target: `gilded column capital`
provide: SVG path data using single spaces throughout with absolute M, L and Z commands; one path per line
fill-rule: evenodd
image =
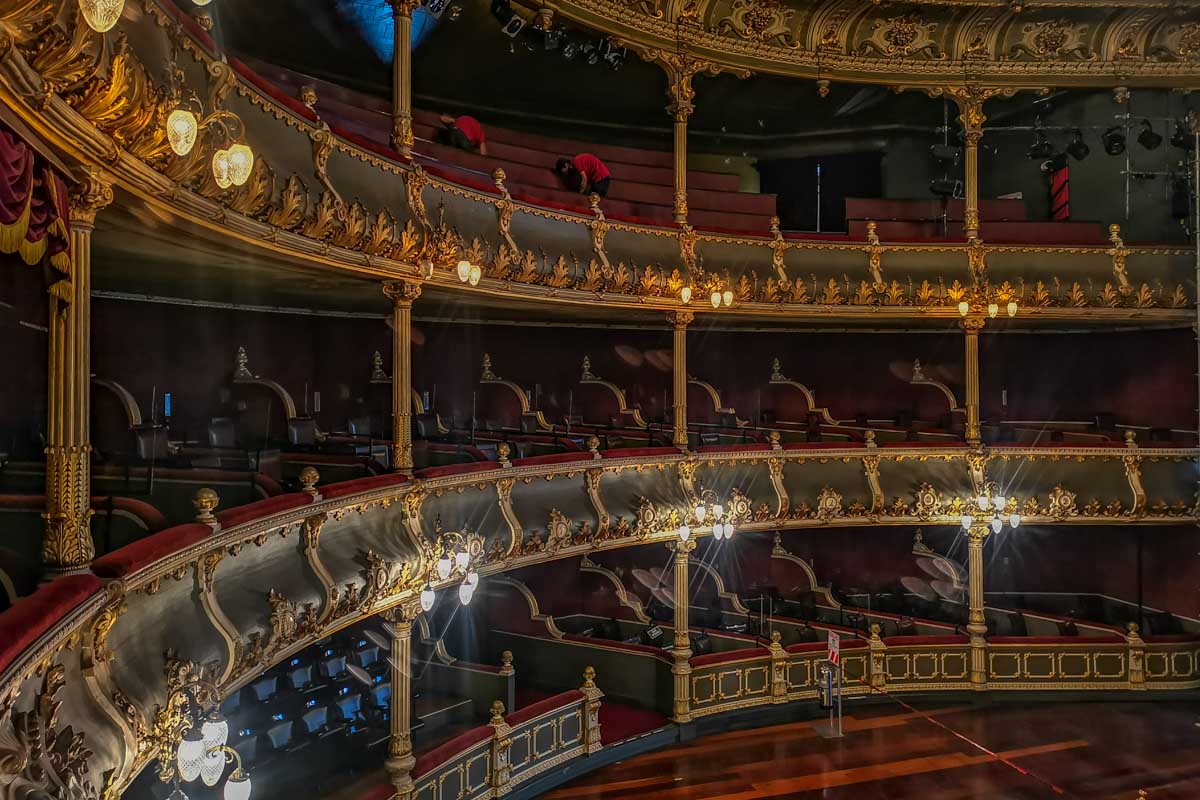
M 972 83 L 945 87 L 940 93 L 954 100 L 960 111 L 959 120 L 963 128 L 965 138 L 968 146 L 977 146 L 982 135 L 982 130 L 987 118 L 983 107 L 987 100 L 1003 92 L 1012 95 L 1013 89 L 1006 90 L 994 87 L 987 87 Z
M 960 325 L 968 336 L 978 335 L 981 330 L 985 327 L 986 321 L 982 316 L 969 316 L 961 320 Z
M 386 0 L 393 10 L 393 14 L 397 16 L 411 17 L 415 10 L 422 5 L 422 0 Z
M 690 311 L 671 311 L 666 314 L 668 322 L 677 330 L 685 329 L 694 321 L 694 313 Z
M 72 226 L 90 230 L 94 225 L 96 214 L 102 209 L 110 205 L 114 198 L 112 183 L 106 179 L 98 172 L 90 171 L 83 172 L 83 178 L 70 190 L 70 221 Z
M 422 284 L 415 281 L 398 280 L 400 281 L 388 281 L 383 284 L 382 292 L 398 306 L 409 305 L 421 296 L 422 290 Z
M 419 601 L 414 599 L 405 601 L 389 608 L 383 612 L 384 619 L 393 626 L 398 626 L 406 630 L 411 629 L 412 624 L 421 612 Z

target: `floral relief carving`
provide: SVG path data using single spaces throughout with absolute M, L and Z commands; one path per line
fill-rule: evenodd
M 717 22 L 717 31 L 723 34 L 733 33 L 745 39 L 763 42 L 778 42 L 790 47 L 800 47 L 792 34 L 789 23 L 795 13 L 794 9 L 788 8 L 778 0 L 734 0 L 730 13 Z
M 1027 23 L 1021 27 L 1021 39 L 1010 48 L 1011 57 L 1026 56 L 1041 60 L 1072 57 L 1077 59 L 1090 60 L 1095 58 L 1095 54 L 1090 48 L 1088 41 L 1089 25 L 1085 23 L 1073 23 L 1068 20 L 1059 18 Z
M 886 57 L 907 57 L 915 55 L 923 55 L 930 58 L 942 59 L 946 56 L 938 47 L 934 34 L 938 27 L 937 22 L 926 22 L 919 12 L 912 11 L 905 14 L 877 20 L 873 23 L 871 36 L 860 44 L 859 49 L 862 54 L 876 53 Z
M 826 485 L 818 494 L 815 516 L 821 520 L 830 520 L 844 515 L 842 495 Z
M 56 731 L 61 701 L 55 698 L 65 684 L 65 668 L 60 664 L 55 664 L 46 671 L 32 709 L 17 712 L 12 704 L 0 708 L 0 797 L 4 800 L 37 800 L 42 797 L 57 800 L 91 800 L 98 797 L 96 790 L 85 777 L 89 771 L 88 762 L 93 754 L 86 746 L 84 734 L 74 732 L 71 726 Z
M 1159 42 L 1151 50 L 1151 54 L 1156 57 L 1182 61 L 1200 61 L 1200 22 L 1194 21 L 1165 26 Z
M 1049 506 L 1046 510 L 1048 515 L 1056 519 L 1063 519 L 1074 516 L 1078 516 L 1079 511 L 1076 505 L 1076 494 L 1061 485 L 1057 485 L 1050 493 L 1048 499 Z

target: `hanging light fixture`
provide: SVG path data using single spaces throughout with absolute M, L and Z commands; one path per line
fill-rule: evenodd
M 221 747 L 227 744 L 229 731 L 229 725 L 227 719 L 223 716 L 218 708 L 214 708 L 205 720 L 201 727 L 201 734 L 206 751 Z
M 437 574 L 440 580 L 446 580 L 450 575 L 452 568 L 452 562 L 450 558 L 447 554 L 443 554 L 436 563 L 436 568 Z
M 205 785 L 211 787 L 216 785 L 224 771 L 225 759 L 223 751 L 217 748 L 207 749 L 201 764 L 200 778 Z
M 997 303 L 993 302 L 988 304 L 988 314 L 990 318 L 995 318 L 999 311 L 999 307 Z
M 250 147 L 240 142 L 231 146 L 228 151 L 229 177 L 233 185 L 238 186 L 244 185 L 252 173 L 254 162 L 254 154 Z
M 470 559 L 470 554 L 465 550 L 457 551 L 454 556 L 455 566 L 460 570 L 464 569 L 468 566 Z
M 733 293 L 730 289 L 726 289 L 722 294 L 722 303 L 727 307 L 731 307 L 733 303 L 734 299 Z
M 212 167 L 214 179 L 217 185 L 222 189 L 228 189 L 232 184 L 232 180 L 230 176 L 230 168 L 229 151 L 224 149 L 218 149 L 214 154 L 212 160 Z
M 1006 310 L 1008 315 L 1010 318 L 1015 317 L 1018 311 L 1018 304 L 1016 300 L 1010 300 L 1007 304 Z
M 474 587 L 478 584 L 479 578 L 477 571 L 473 570 L 467 573 L 465 580 L 467 583 Z
M 187 156 L 195 145 L 198 133 L 198 120 L 193 112 L 185 108 L 180 107 L 172 111 L 168 116 L 166 124 L 166 129 L 168 141 L 173 151 L 180 156 Z
M 710 301 L 714 309 L 720 308 L 722 300 L 722 296 L 720 291 L 714 289 L 710 297 Z
M 1163 139 L 1162 135 L 1154 131 L 1151 123 L 1147 118 L 1142 121 L 1143 129 L 1138 136 L 1137 141 L 1144 148 L 1148 150 L 1156 150 L 1162 143 Z
M 113 28 L 122 15 L 124 7 L 124 0 L 79 0 L 79 5 L 85 20 L 90 27 L 97 32 L 104 33 Z
M 965 317 L 969 314 L 970 308 L 969 301 L 963 300 L 958 303 L 957 309 L 961 316 Z
M 1111 156 L 1115 156 L 1123 154 L 1126 148 L 1126 137 L 1121 131 L 1120 126 L 1114 126 L 1109 128 L 1102 134 L 1101 139 L 1105 152 Z
M 185 733 L 177 749 L 176 763 L 181 779 L 185 782 L 190 782 L 200 776 L 202 763 L 205 757 L 205 750 L 203 737 L 199 728 L 193 727 Z
M 223 795 L 224 800 L 249 800 L 251 792 L 251 782 L 248 774 L 243 771 L 240 766 L 230 775 L 225 784 Z
M 960 519 L 961 526 L 964 530 L 968 530 L 972 525 L 974 521 L 974 517 L 969 514 L 963 514 Z
M 458 261 L 456 268 L 456 273 L 459 280 L 464 283 L 468 282 L 472 267 L 469 261 L 462 259 Z
M 686 542 L 689 540 L 691 533 L 690 527 L 685 523 L 679 526 L 676 533 L 681 542 Z
M 435 603 L 436 596 L 430 584 L 427 583 L 420 593 L 420 605 L 423 611 L 427 612 L 431 610 Z
M 680 299 L 683 304 L 689 304 L 692 298 L 693 290 L 690 285 L 684 285 L 680 291 Z
M 478 285 L 482 276 L 482 271 L 479 265 L 472 264 L 469 275 L 468 280 L 469 285 L 473 287 Z
M 464 607 L 471 603 L 475 589 L 474 585 L 468 583 L 464 581 L 459 587 L 459 598 L 460 602 Z

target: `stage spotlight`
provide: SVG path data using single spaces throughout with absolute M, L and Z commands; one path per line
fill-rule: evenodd
M 562 44 L 564 36 L 562 30 L 550 30 L 544 32 L 544 40 L 543 44 L 546 51 L 556 51 Z
M 1143 129 L 1139 135 L 1137 140 L 1140 145 L 1148 150 L 1153 150 L 1158 148 L 1162 143 L 1163 137 L 1154 130 L 1149 120 L 1145 119 L 1142 122 Z
M 1036 139 L 1027 152 L 1028 157 L 1033 160 L 1038 160 L 1050 157 L 1053 153 L 1053 148 L 1043 131 L 1039 130 L 1036 133 Z
M 929 182 L 929 189 L 935 196 L 948 198 L 954 196 L 957 190 L 958 182 L 948 178 L 935 178 Z
M 599 63 L 601 56 L 599 44 L 593 41 L 586 41 L 581 48 L 581 56 L 585 63 L 592 65 Z
M 1081 130 L 1076 129 L 1074 133 L 1074 137 L 1071 143 L 1067 146 L 1066 150 L 1075 160 L 1080 161 L 1084 160 L 1090 153 L 1090 148 L 1083 139 Z
M 612 71 L 617 71 L 622 67 L 626 57 L 626 49 L 622 47 L 615 47 L 610 41 L 607 45 L 607 51 L 604 55 L 604 59 Z
M 1126 148 L 1126 138 L 1119 126 L 1115 126 L 1106 130 L 1101 138 L 1104 149 L 1107 154 L 1111 156 L 1115 156 L 1123 154 Z
M 1192 146 L 1193 137 L 1188 131 L 1183 121 L 1178 119 L 1175 122 L 1175 129 L 1169 142 L 1174 146 L 1181 149 L 1190 149 Z
M 514 13 L 511 7 L 509 0 L 493 0 L 491 7 L 491 14 L 498 20 L 502 26 L 506 25 L 512 20 Z
M 581 48 L 581 42 L 576 36 L 571 36 L 566 38 L 563 44 L 561 53 L 564 59 L 570 61 L 580 54 Z
M 961 157 L 961 152 L 960 148 L 950 145 L 942 144 L 936 144 L 931 147 L 930 152 L 933 158 L 940 163 L 950 163 L 957 164 Z

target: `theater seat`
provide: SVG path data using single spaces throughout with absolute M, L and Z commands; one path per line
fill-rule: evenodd
M 332 651 L 325 651 L 330 654 L 320 663 L 319 668 L 322 677 L 331 680 L 336 680 L 342 678 L 346 673 L 347 658 L 343 655 L 333 654 Z
M 295 418 L 288 420 L 288 438 L 291 445 L 297 447 L 313 447 L 317 444 L 318 436 L 316 421 L 311 418 Z
M 220 448 L 236 448 L 236 430 L 233 420 L 227 417 L 212 418 L 208 428 L 209 447 Z
M 277 694 L 279 680 L 277 675 L 268 675 L 258 681 L 250 686 L 251 691 L 258 702 L 267 702 Z
M 274 726 L 266 731 L 266 735 L 270 742 L 273 749 L 278 752 L 290 751 L 295 743 L 295 722 L 292 720 L 286 720 Z
M 306 712 L 300 719 L 300 724 L 307 735 L 317 738 L 321 738 L 339 730 L 329 725 L 328 706 L 317 706 Z
M 294 690 L 304 692 L 314 687 L 314 671 L 311 664 L 296 667 L 287 672 L 285 680 L 289 688 Z
M 150 425 L 138 427 L 133 430 L 135 441 L 137 458 L 143 462 L 160 461 L 169 457 L 168 432 L 165 426 Z
M 376 646 L 371 646 L 359 650 L 354 653 L 354 660 L 357 665 L 369 670 L 373 666 L 379 667 L 380 661 L 380 649 Z
M 233 747 L 241 757 L 244 764 L 249 765 L 253 764 L 259 753 L 259 738 L 257 734 L 252 734 L 233 744 Z

